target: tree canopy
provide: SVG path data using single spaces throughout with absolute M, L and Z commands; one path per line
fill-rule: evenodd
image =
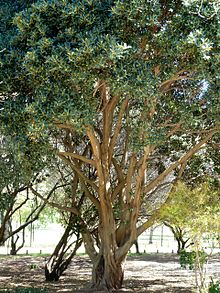
M 219 190 L 219 185 L 215 186 L 207 182 L 201 184 L 192 190 L 180 181 L 173 191 L 169 203 L 165 206 L 161 212 L 161 216 L 163 220 L 169 223 L 174 226 L 178 226 L 189 231 L 188 235 L 195 235 L 199 233 L 202 234 L 213 232 L 219 233 L 219 221 L 218 219 L 220 215 Z
M 216 37 L 218 32 L 218 2 L 203 1 L 202 8 L 199 1 L 179 1 L 171 2 L 155 1 L 151 2 L 141 1 L 64 1 L 38 1 L 29 8 L 21 12 L 14 18 L 13 23 L 17 26 L 16 35 L 3 53 L 2 62 L 2 77 L 1 92 L 7 95 L 17 95 L 9 109 L 4 102 L 4 117 L 5 123 L 13 122 L 14 127 L 22 127 L 29 139 L 36 142 L 39 137 L 54 119 L 71 122 L 80 129 L 86 124 L 94 123 L 98 117 L 97 110 L 101 110 L 103 101 L 99 97 L 100 81 L 104 81 L 108 86 L 111 96 L 120 95 L 121 99 L 125 96 L 129 98 L 133 109 L 127 120 L 133 126 L 130 139 L 138 138 L 139 128 L 150 128 L 155 127 L 156 122 L 166 119 L 171 116 L 176 120 L 184 122 L 186 127 L 199 127 L 199 117 L 207 116 L 211 127 L 218 114 L 217 78 L 218 62 L 218 41 Z M 154 126 L 149 120 L 149 112 L 152 108 L 156 110 L 158 115 L 154 115 Z M 144 108 L 148 114 L 140 120 Z M 147 143 L 145 138 L 141 143 Z M 196 111 L 200 112 L 195 116 Z

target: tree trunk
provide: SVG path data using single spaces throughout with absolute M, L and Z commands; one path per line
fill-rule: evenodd
M 180 254 L 181 250 L 181 241 L 178 239 L 176 239 L 178 244 L 177 254 Z
M 16 239 L 15 240 L 15 235 L 13 235 L 12 232 L 12 225 L 11 221 L 8 222 L 9 226 L 9 234 L 12 234 L 12 235 L 11 238 L 11 247 L 10 254 L 12 255 L 16 255 L 18 251 L 22 248 L 23 248 L 23 247 L 25 243 L 25 229 L 23 229 L 22 234 L 22 238 L 21 243 L 18 247 L 17 244 L 20 237 L 19 235 L 16 235 Z
M 49 261 L 46 263 L 45 268 L 45 277 L 46 281 L 52 282 L 53 281 L 58 281 L 60 277 L 63 273 L 68 267 L 72 259 L 81 245 L 82 243 L 82 239 L 80 238 L 80 234 L 76 235 L 77 239 L 74 243 L 70 243 L 71 242 L 71 238 L 74 233 L 73 229 L 72 231 L 72 226 L 74 222 L 74 215 L 71 213 L 70 219 L 68 224 L 63 234 L 54 251 L 50 257 Z M 72 248 L 73 244 L 74 244 L 74 247 L 72 251 L 67 255 L 69 249 Z
M 181 254 L 179 253 L 186 248 L 191 245 L 190 243 L 188 246 L 186 246 L 187 242 L 191 239 L 189 238 L 185 239 L 185 233 L 183 229 L 177 226 L 173 226 L 170 224 L 166 222 L 164 222 L 165 225 L 170 228 L 178 245 L 177 254 Z
M 11 242 L 11 246 L 10 255 L 16 255 L 17 254 L 16 245 L 17 241 L 14 241 L 14 237 L 12 235 Z
M 154 228 L 153 225 L 150 229 L 149 243 L 149 244 L 153 244 L 153 236 Z
M 102 254 L 93 265 L 92 279 L 92 283 L 93 283 L 92 287 L 98 290 L 106 290 L 104 289 L 110 290 L 114 289 L 116 290 L 122 288 L 122 286 L 124 275 L 124 271 L 122 263 L 115 260 L 114 256 L 106 258 Z
M 75 256 L 76 252 L 81 245 L 82 244 L 82 240 L 78 238 L 75 243 L 75 245 L 73 250 L 66 258 L 65 256 L 66 250 L 63 250 L 66 245 L 62 246 L 59 250 L 60 254 L 59 255 L 55 255 L 53 253 L 48 262 L 45 266 L 45 280 L 49 282 L 58 281 L 60 277 L 68 267 L 73 257 Z
M 7 210 L 5 216 L 2 214 L 1 217 L 3 217 L 3 216 L 5 217 L 1 220 L 0 233 L 0 245 L 4 245 L 4 244 L 6 240 L 10 234 L 10 225 L 9 221 L 10 219 L 9 215 L 11 211 L 11 208 Z
M 138 241 L 137 239 L 134 244 L 136 249 L 136 254 L 141 254 L 139 250 L 139 246 Z
M 178 238 L 176 238 L 176 239 L 178 243 L 178 247 L 177 254 L 181 254 L 179 253 L 186 248 L 186 244 L 188 241 L 189 240 L 184 240 L 180 237 Z

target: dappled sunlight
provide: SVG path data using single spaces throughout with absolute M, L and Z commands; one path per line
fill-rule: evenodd
M 47 288 L 49 293 L 71 293 L 83 292 L 81 293 L 95 292 L 90 290 L 90 284 L 92 264 L 87 256 L 82 257 L 78 256 L 74 258 L 68 270 L 61 277 L 58 282 L 46 282 L 44 276 L 44 265 L 45 257 L 18 256 L 16 257 L 6 256 L 0 258 L 1 263 L 0 272 L 0 290 L 5 289 L 11 289 L 17 287 L 24 287 Z M 148 292 L 163 293 L 191 293 L 193 287 L 194 281 L 192 272 L 180 268 L 177 255 L 171 254 L 150 254 L 131 257 L 128 257 L 125 267 L 125 277 L 124 288 L 119 291 L 129 293 L 135 292 L 140 293 Z M 216 254 L 209 263 L 209 271 L 212 276 L 217 277 L 220 273 L 220 257 Z

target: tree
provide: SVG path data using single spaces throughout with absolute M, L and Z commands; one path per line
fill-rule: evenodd
M 187 227 L 188 223 L 186 214 L 189 213 L 190 215 L 191 208 L 194 209 L 194 205 L 190 202 L 184 205 L 182 200 L 184 193 L 187 194 L 189 188 L 197 188 L 202 184 L 208 181 L 214 186 L 214 185 L 218 186 L 220 172 L 219 171 L 219 167 L 220 157 L 218 152 L 218 148 L 213 148 L 209 145 L 214 143 L 214 139 L 212 142 L 206 144 L 200 151 L 193 155 L 191 159 L 187 164 L 184 172 L 182 176 L 181 180 L 185 185 L 177 187 L 179 194 L 172 195 L 171 205 L 165 205 L 165 210 L 162 211 L 161 218 L 164 224 L 170 228 L 178 244 L 177 253 L 193 244 L 191 239 L 190 239 Z
M 220 232 L 219 219 L 220 215 L 219 190 L 219 182 L 214 184 L 210 181 L 198 185 L 197 187 L 191 188 L 180 182 L 176 186 L 171 195 L 171 198 L 169 204 L 165 205 L 161 213 L 161 217 L 175 233 L 179 230 L 182 231 L 182 240 L 184 245 L 189 239 L 191 242 L 191 249 L 194 252 L 187 253 L 182 250 L 188 247 L 180 247 L 183 252 L 183 257 L 186 253 L 191 257 L 190 262 L 191 269 L 194 268 L 196 280 L 196 285 L 199 293 L 207 292 L 208 288 L 204 266 L 207 255 L 203 251 L 204 247 L 203 242 L 205 238 L 217 238 Z M 179 235 L 173 235 L 178 239 Z
M 45 205 L 44 203 L 35 202 L 33 208 L 26 213 L 25 218 L 20 221 L 20 227 L 15 229 L 12 224 L 12 221 L 20 211 L 26 207 L 32 199 L 29 193 L 30 186 L 38 181 L 45 180 L 45 164 L 40 163 L 40 161 L 34 165 L 30 166 L 28 160 L 24 157 L 22 153 L 18 152 L 17 146 L 7 137 L 1 134 L 1 139 L 0 156 L 1 160 L 0 167 L 0 196 L 1 200 L 0 209 L 1 216 L 0 235 L 0 243 L 3 244 L 7 239 L 11 238 L 12 249 L 10 253 L 14 254 L 24 245 L 24 229 L 30 224 L 37 219 L 40 213 L 43 209 Z M 17 233 L 23 230 L 22 242 L 20 248 L 15 248 L 19 237 Z M 16 241 L 14 238 L 16 235 Z
M 173 234 L 175 239 L 177 242 L 178 246 L 177 250 L 177 254 L 180 254 L 182 250 L 186 249 L 191 245 L 193 244 L 187 232 L 187 228 L 186 230 L 176 224 L 171 225 L 168 221 L 163 221 L 164 224 L 168 227 L 169 227 Z
M 61 195 L 56 194 L 56 203 L 50 202 L 39 193 L 36 189 L 32 188 L 31 189 L 34 194 L 42 199 L 50 205 L 55 207 L 59 209 L 59 218 L 65 229 L 63 234 L 56 246 L 48 261 L 46 262 L 45 267 L 45 275 L 46 281 L 58 281 L 60 277 L 63 273 L 68 267 L 72 259 L 75 255 L 78 249 L 82 243 L 81 231 L 83 228 L 79 215 L 80 215 L 80 211 L 83 207 L 84 195 L 77 195 L 78 183 L 78 179 L 75 175 L 73 182 L 69 182 L 65 184 L 65 188 L 62 190 Z M 57 203 L 58 202 L 57 197 L 61 197 L 60 201 L 66 201 L 66 205 L 63 209 L 62 205 Z M 77 209 L 78 215 L 72 212 Z M 76 238 L 73 242 L 73 234 Z M 76 202 L 78 202 L 78 210 L 77 207 Z M 70 205 L 68 205 L 68 201 L 70 201 Z M 66 178 L 63 175 L 62 178 Z
M 219 183 L 215 186 L 211 186 L 204 184 L 193 190 L 192 196 L 199 194 L 198 201 L 198 207 L 203 208 L 202 214 L 198 208 L 195 212 L 194 217 L 191 221 L 190 230 L 190 235 L 193 240 L 193 248 L 195 252 L 195 261 L 194 265 L 195 281 L 197 289 L 199 293 L 208 292 L 210 291 L 209 287 L 210 287 L 209 280 L 207 280 L 208 272 L 206 267 L 209 257 L 213 253 L 205 254 L 206 257 L 204 262 L 204 255 L 204 247 L 203 240 L 205 239 L 216 243 L 219 236 L 220 230 L 219 221 L 220 223 L 220 205 L 219 198 L 220 194 L 219 189 Z
M 203 213 L 204 205 L 198 205 L 198 199 L 199 193 L 196 198 L 192 194 L 191 190 L 184 184 L 179 181 L 177 185 L 171 193 L 169 197 L 170 198 L 169 203 L 164 205 L 160 212 L 160 219 L 164 224 L 170 228 L 178 244 L 177 254 L 178 254 L 183 250 L 193 244 L 190 235 L 189 231 L 191 222 L 195 215 L 195 212 L 198 211 L 202 214 Z M 207 195 L 205 193 L 205 198 Z M 203 199 L 206 200 L 206 198 Z
M 29 156 L 18 148 L 17 142 L 14 142 L 2 134 L 1 136 L 0 159 L 1 157 L 0 166 L 0 211 L 1 215 L 0 232 L 0 242 L 2 246 L 9 238 L 11 242 L 11 254 L 16 254 L 23 246 L 25 242 L 25 231 L 27 227 L 33 224 L 39 217 L 44 210 L 49 199 L 54 195 L 57 190 L 65 185 L 61 184 L 61 180 L 65 179 L 66 175 L 62 175 L 62 178 L 60 178 L 58 164 L 52 156 L 48 155 L 46 157 L 36 160 L 36 154 L 38 157 L 38 153 L 33 154 L 34 162 L 30 163 Z M 37 198 L 31 191 L 34 186 L 39 188 L 43 185 L 45 200 L 43 201 Z M 29 150 L 29 154 L 31 154 L 31 150 Z
M 69 217 L 69 220 L 65 228 L 65 230 L 61 238 L 57 244 L 52 254 L 47 262 L 45 266 L 45 275 L 46 281 L 58 281 L 60 277 L 63 273 L 68 267 L 72 259 L 75 255 L 78 249 L 81 245 L 82 244 L 82 240 L 80 232 L 80 225 L 77 226 L 77 219 L 76 217 L 72 212 Z M 76 240 L 71 242 L 71 238 L 74 234 L 76 236 Z
M 160 204 L 156 204 L 156 209 L 146 221 L 139 225 L 138 221 L 142 205 L 151 198 L 151 193 L 175 170 L 181 176 L 187 160 L 218 132 L 218 124 L 216 120 L 219 112 L 217 90 L 217 41 L 215 37 L 218 27 L 218 2 L 179 1 L 104 1 L 88 0 L 82 1 L 66 0 L 40 1 L 16 16 L 14 23 L 17 27 L 17 33 L 6 50 L 2 54 L 1 63 L 3 106 L 0 116 L 1 122 L 7 126 L 6 131 L 12 136 L 20 131 L 22 144 L 28 147 L 49 143 L 48 150 L 55 149 L 58 155 L 79 178 L 80 187 L 96 210 L 99 217 L 98 235 L 99 245 L 97 251 L 90 233 L 85 229 L 83 235 L 86 248 L 93 263 L 92 283 L 95 288 L 119 289 L 122 285 L 123 277 L 122 264 L 131 246 L 139 235 L 155 221 Z M 176 150 L 170 140 L 183 134 L 188 138 L 189 143 L 185 150 L 180 149 L 176 157 L 172 159 L 168 156 L 162 169 L 158 167 L 154 175 L 146 171 L 162 155 L 165 148 L 170 145 L 170 154 Z M 55 138 L 58 143 L 53 143 Z

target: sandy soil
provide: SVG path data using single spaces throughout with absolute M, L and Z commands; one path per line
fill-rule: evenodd
M 77 293 L 81 292 L 86 293 L 91 291 L 89 290 L 91 273 L 91 263 L 87 256 L 78 256 L 74 258 L 69 268 L 58 282 L 48 283 L 44 281 L 44 267 L 45 257 L 18 256 L 14 257 L 10 256 L 2 256 L 0 259 L 0 292 L 4 289 L 11 289 L 17 287 L 26 287 L 47 288 L 49 293 Z M 166 293 L 170 292 L 175 293 L 191 293 L 194 286 L 194 277 L 192 272 L 181 269 L 176 255 L 158 254 L 128 257 L 125 267 L 125 279 L 123 289 L 118 292 L 134 293 L 135 292 L 140 293 L 147 292 Z M 208 272 L 216 279 L 220 279 L 220 256 L 214 256 L 208 266 Z

